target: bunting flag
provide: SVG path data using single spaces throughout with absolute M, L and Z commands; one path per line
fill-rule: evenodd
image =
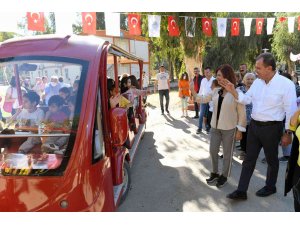
M 160 37 L 160 30 L 161 16 L 157 15 L 148 15 L 148 25 L 149 33 L 149 37 Z
M 129 33 L 132 35 L 137 35 L 137 36 L 141 35 L 141 16 L 138 14 L 128 14 L 128 21 Z
M 300 30 L 300 15 L 298 18 L 298 30 Z
M 202 29 L 203 33 L 207 36 L 212 36 L 212 19 L 210 18 L 202 18 Z
M 44 13 L 42 12 L 27 12 L 28 28 L 28 30 L 39 31 L 43 32 L 45 31 L 44 20 Z
M 75 14 L 73 13 L 59 12 L 55 12 L 55 20 L 56 30 L 56 34 L 64 34 L 62 35 L 69 34 L 73 34 L 73 28 L 72 26 L 74 19 Z
M 178 25 L 176 21 L 176 18 L 172 16 L 168 16 L 168 24 L 169 36 L 179 36 L 179 34 L 180 34 Z
M 105 21 L 106 35 L 111 36 L 120 36 L 120 13 L 114 13 L 108 12 L 110 13 L 105 12 Z
M 185 22 L 186 36 L 190 37 L 194 37 L 195 36 L 195 32 L 196 18 L 194 17 L 185 17 Z
M 240 19 L 238 18 L 232 18 L 231 21 L 231 36 L 239 36 L 240 30 Z
M 275 20 L 275 18 L 267 18 L 267 35 L 271 35 L 272 34 Z
M 244 29 L 245 31 L 244 36 L 250 36 L 251 30 L 251 28 L 252 18 L 244 18 Z
M 264 18 L 256 18 L 256 33 L 257 35 L 261 35 L 262 33 L 263 26 L 264 22 Z
M 82 18 L 83 32 L 87 34 L 96 34 L 96 23 L 97 19 L 96 16 L 96 12 L 82 12 Z
M 295 18 L 296 17 L 288 17 L 288 29 L 289 33 L 294 33 Z
M 285 17 L 281 17 L 278 19 L 280 23 L 284 22 L 288 19 Z
M 13 13 L 2 12 L 0 15 L 0 32 L 17 32 L 18 28 L 17 23 L 18 25 L 18 17 Z
M 218 37 L 225 37 L 226 35 L 227 22 L 227 18 L 217 18 L 217 25 L 218 33 Z

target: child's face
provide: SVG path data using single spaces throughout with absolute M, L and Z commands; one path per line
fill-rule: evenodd
M 49 104 L 49 111 L 53 113 L 58 112 L 59 111 L 59 107 L 55 104 L 51 104 L 50 106 Z
M 127 81 L 127 87 L 130 88 L 131 86 L 131 80 L 129 78 Z
M 23 97 L 23 108 L 28 110 L 29 109 L 33 109 L 36 105 L 36 104 L 31 102 L 27 97 Z
M 64 100 L 69 96 L 67 94 L 63 92 L 59 92 L 59 96 L 61 96 Z
M 71 112 L 74 112 L 75 110 L 75 106 L 70 102 L 68 102 L 68 107 Z

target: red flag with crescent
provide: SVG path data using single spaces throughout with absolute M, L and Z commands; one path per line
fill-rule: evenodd
M 212 36 L 212 19 L 210 18 L 202 18 L 202 29 L 203 33 L 207 36 Z
M 300 30 L 300 15 L 298 18 L 298 30 Z
M 141 15 L 137 14 L 128 14 L 128 21 L 129 33 L 132 35 L 141 35 Z
M 264 22 L 264 18 L 256 18 L 256 33 L 257 35 L 261 35 L 262 33 L 263 26 Z
M 232 18 L 231 21 L 231 36 L 239 36 L 240 34 L 240 19 L 238 18 Z
M 39 31 L 43 32 L 45 31 L 44 20 L 44 13 L 42 12 L 27 12 L 28 28 L 28 30 Z
M 179 36 L 180 32 L 179 33 L 179 28 L 175 17 L 173 16 L 168 16 L 168 24 L 169 36 Z
M 286 21 L 287 19 L 287 17 L 279 17 L 279 22 L 282 23 Z
M 96 34 L 96 23 L 97 19 L 96 16 L 96 12 L 82 12 L 82 21 L 83 33 L 90 34 Z

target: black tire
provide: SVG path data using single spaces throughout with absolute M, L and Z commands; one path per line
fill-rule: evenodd
M 131 183 L 131 176 L 129 163 L 126 161 L 124 161 L 123 170 L 123 191 L 120 201 L 120 205 L 124 202 L 130 189 Z

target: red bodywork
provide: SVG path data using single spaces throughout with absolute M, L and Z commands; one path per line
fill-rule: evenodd
M 113 185 L 122 183 L 122 168 L 124 159 L 130 159 L 126 155 L 129 151 L 119 144 L 126 138 L 124 132 L 117 135 L 117 130 L 128 131 L 127 124 L 119 124 L 120 127 L 111 127 L 109 115 L 106 84 L 107 57 L 108 51 L 112 46 L 109 43 L 94 37 L 69 36 L 63 37 L 41 36 L 15 41 L 10 41 L 3 43 L 0 47 L 0 58 L 4 58 L 20 56 L 29 56 L 33 55 L 65 57 L 84 60 L 89 62 L 88 70 L 84 88 L 79 124 L 73 150 L 66 169 L 62 176 L 0 176 L 0 211 L 114 211 L 115 209 Z M 92 150 L 93 129 L 95 121 L 95 110 L 97 98 L 97 91 L 100 85 L 101 97 L 102 113 L 104 124 L 102 124 L 105 144 L 105 155 L 99 162 L 92 163 Z M 68 207 L 64 208 L 60 205 L 62 201 L 68 201 Z M 116 115 L 124 116 L 120 109 Z M 113 130 L 115 139 L 111 139 L 111 131 Z M 140 65 L 142 69 L 142 63 L 140 60 Z

